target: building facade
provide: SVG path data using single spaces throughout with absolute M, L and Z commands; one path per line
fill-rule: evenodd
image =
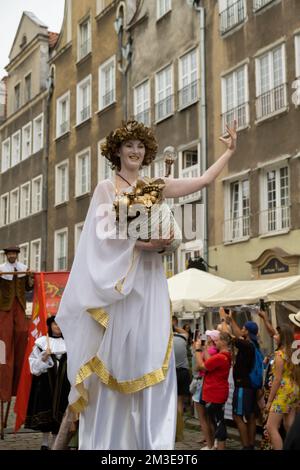
M 9 63 L 6 68 L 8 75 L 1 83 L 1 107 L 0 142 L 1 165 L 0 170 L 0 231 L 1 249 L 6 246 L 18 244 L 21 249 L 19 259 L 36 271 L 46 270 L 47 229 L 47 160 L 48 96 L 49 57 L 52 49 L 57 39 L 57 34 L 49 32 L 47 26 L 43 23 L 33 14 L 29 12 L 24 12 L 19 25 L 9 56 Z M 5 260 L 2 251 L 0 262 Z
M 206 9 L 207 93 L 208 117 L 208 152 L 210 165 L 223 151 L 223 145 L 217 138 L 225 132 L 225 123 L 231 124 L 236 118 L 238 126 L 238 149 L 225 170 L 209 189 L 209 263 L 218 266 L 218 274 L 229 279 L 266 279 L 300 273 L 299 257 L 300 253 L 300 187 L 299 92 L 296 88 L 300 73 L 300 3 L 296 0 L 221 0 L 217 2 L 203 1 Z

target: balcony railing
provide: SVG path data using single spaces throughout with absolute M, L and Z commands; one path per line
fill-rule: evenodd
M 179 108 L 183 108 L 197 101 L 198 99 L 198 81 L 196 80 L 179 90 L 178 95 L 179 93 Z
M 270 208 L 260 213 L 260 234 L 266 234 L 274 232 L 281 231 L 289 229 L 290 225 L 290 208 L 289 204 L 284 206 Z
M 273 2 L 275 0 L 253 0 L 253 10 L 256 11 Z
M 249 122 L 249 120 L 248 103 L 244 103 L 239 106 L 231 109 L 222 114 L 222 125 L 223 133 L 227 132 L 226 131 L 226 123 L 229 127 L 233 127 L 233 123 L 235 119 L 237 122 L 237 128 L 241 128 L 247 126 Z
M 248 238 L 250 235 L 250 214 L 240 217 L 231 218 L 224 221 L 224 241 L 225 243 L 242 240 Z
M 156 103 L 155 108 L 156 114 L 156 119 L 157 121 L 162 119 L 173 113 L 174 109 L 174 103 L 173 94 L 172 94 L 163 99 Z
M 287 88 L 286 84 L 282 84 L 264 93 L 257 97 L 256 102 L 256 107 L 257 119 L 261 119 L 276 112 L 279 112 L 285 109 L 287 105 Z
M 113 103 L 115 99 L 115 95 L 114 90 L 111 90 L 102 96 L 102 108 L 104 108 L 108 106 Z
M 150 108 L 149 108 L 135 115 L 135 120 L 138 120 L 136 121 L 141 122 L 148 126 L 149 124 L 150 126 Z
M 67 266 L 67 258 L 65 257 L 61 257 L 57 258 L 57 269 L 60 270 L 66 270 Z
M 81 122 L 89 118 L 90 116 L 90 106 L 86 106 L 88 107 L 83 108 L 80 113 L 80 118 Z
M 224 10 L 220 14 L 220 31 L 222 35 L 237 25 L 241 23 L 245 20 L 246 14 L 244 0 L 237 0 L 235 3 L 229 6 Z
M 64 121 L 66 122 L 62 122 L 60 125 L 60 135 L 61 135 L 67 132 L 68 130 L 68 121 Z
M 88 54 L 91 50 L 91 39 L 89 38 L 80 45 L 79 51 L 79 55 L 78 59 L 80 60 Z

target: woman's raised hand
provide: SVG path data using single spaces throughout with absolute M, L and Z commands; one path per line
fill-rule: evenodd
M 224 143 L 228 150 L 229 150 L 234 153 L 236 149 L 237 145 L 237 121 L 235 120 L 234 119 L 233 128 L 231 128 L 227 125 L 225 126 L 227 131 L 228 135 L 224 137 L 219 137 L 219 140 Z

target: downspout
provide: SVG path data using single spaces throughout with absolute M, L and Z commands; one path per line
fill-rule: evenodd
M 199 113 L 200 117 L 199 122 L 199 134 L 201 137 L 201 164 L 202 174 L 207 170 L 208 166 L 207 137 L 207 113 L 206 90 L 206 47 L 205 40 L 206 42 L 205 31 L 205 8 L 198 6 L 194 1 L 194 8 L 199 14 L 199 28 L 200 36 L 199 41 L 200 75 L 200 100 Z M 203 252 L 203 257 L 207 264 L 208 262 L 208 189 L 206 187 L 202 189 L 202 202 L 204 206 L 204 229 Z

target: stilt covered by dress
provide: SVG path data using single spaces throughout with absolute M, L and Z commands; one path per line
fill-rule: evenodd
M 65 339 L 68 352 L 68 374 L 71 387 L 69 401 L 73 409 L 80 412 L 79 449 L 129 449 L 172 449 L 174 445 L 176 422 L 176 376 L 172 345 L 171 319 L 169 294 L 160 255 L 136 249 L 134 240 L 115 238 L 113 203 L 115 196 L 115 188 L 109 179 L 98 184 L 92 199 L 67 285 L 56 318 Z

